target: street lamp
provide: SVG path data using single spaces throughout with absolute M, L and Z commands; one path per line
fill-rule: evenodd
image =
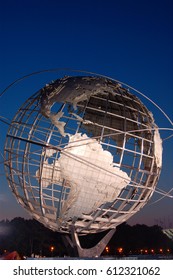
M 55 249 L 55 247 L 53 246 L 50 247 L 51 255 L 53 258 L 53 253 Z
M 109 252 L 109 247 L 107 246 L 106 245 L 105 249 L 108 254 Z
M 123 248 L 121 247 L 117 249 L 119 254 L 122 254 L 123 252 Z

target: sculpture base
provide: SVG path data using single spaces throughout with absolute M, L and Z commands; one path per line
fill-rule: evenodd
M 99 257 L 112 237 L 116 230 L 116 228 L 111 230 L 94 246 L 90 248 L 82 248 L 78 235 L 75 230 L 74 227 L 71 227 L 71 239 L 69 235 L 64 235 L 63 238 L 64 242 L 70 253 L 70 255 L 73 255 L 73 257 L 86 258 L 92 258 Z

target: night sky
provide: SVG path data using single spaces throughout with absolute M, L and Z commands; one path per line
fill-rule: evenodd
M 5 0 L 0 3 L 0 89 L 1 93 L 11 82 L 30 73 L 46 69 L 61 68 L 68 68 L 84 70 L 98 73 L 124 82 L 139 90 L 155 101 L 173 121 L 173 0 L 123 0 L 119 1 L 115 0 L 102 1 L 98 0 L 72 0 L 61 1 L 55 0 L 33 0 L 23 1 L 19 0 L 13 1 Z M 56 77 L 56 73 L 47 73 L 28 78 L 10 88 L 0 99 L 0 115 L 11 120 L 19 106 L 32 94 Z M 165 198 L 156 204 L 148 205 L 161 197 L 156 193 L 146 207 L 129 220 L 129 224 L 142 223 L 150 225 L 158 223 L 165 227 L 173 226 L 173 199 Z M 30 216 L 18 205 L 7 184 L 4 173 L 2 155 L 0 155 L 0 219 L 10 219 L 17 216 L 29 218 Z M 165 191 L 169 191 L 173 186 L 173 138 L 163 141 L 163 167 L 158 187 Z M 153 112 L 155 120 L 158 126 L 164 128 L 173 128 L 166 118 L 151 104 L 146 99 L 141 99 L 148 108 Z M 3 146 L 8 126 L 0 122 L 0 150 L 3 154 Z M 172 132 L 160 132 L 163 138 L 168 137 Z

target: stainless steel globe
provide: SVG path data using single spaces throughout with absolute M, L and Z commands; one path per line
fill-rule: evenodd
M 52 230 L 62 232 L 69 232 L 72 225 L 78 234 L 88 234 L 115 228 L 119 224 L 127 220 L 144 206 L 152 196 L 159 178 L 162 164 L 162 142 L 158 130 L 151 113 L 138 98 L 117 82 L 107 78 L 96 76 L 72 76 L 59 79 L 47 85 L 32 96 L 23 104 L 14 117 L 8 131 L 5 146 L 5 169 L 8 182 L 19 203 L 37 220 Z

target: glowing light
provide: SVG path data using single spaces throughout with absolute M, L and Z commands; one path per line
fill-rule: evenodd
M 121 247 L 117 249 L 119 251 L 117 252 L 121 254 L 123 252 L 123 248 Z
M 108 254 L 109 252 L 109 247 L 107 246 L 106 245 L 105 249 Z
M 54 246 L 51 246 L 50 249 L 51 252 L 53 252 L 55 248 Z

